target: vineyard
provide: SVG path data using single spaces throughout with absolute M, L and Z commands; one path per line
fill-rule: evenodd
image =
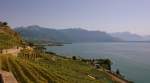
M 108 76 L 103 72 L 98 71 L 83 62 L 79 61 L 75 61 L 70 59 L 67 59 L 53 55 L 46 55 L 46 54 L 42 56 L 39 56 L 33 59 L 33 56 L 32 58 L 26 57 L 22 55 L 18 56 L 19 57 L 14 57 L 10 55 L 1 55 L 0 58 L 1 63 L 0 65 L 2 70 L 9 71 L 11 71 L 12 72 L 19 83 L 97 83 L 101 82 L 102 83 L 106 83 L 111 82 L 111 78 Z M 88 75 L 91 75 L 96 76 L 97 80 L 94 80 L 88 77 Z
M 21 38 L 18 33 L 17 33 L 10 29 L 10 27 L 6 25 L 0 25 L 0 49 L 6 49 L 11 48 L 15 46 L 19 46 L 21 43 Z

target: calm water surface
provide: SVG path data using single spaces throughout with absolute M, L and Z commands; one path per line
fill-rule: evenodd
M 73 44 L 67 44 L 63 46 L 46 47 L 50 51 L 57 52 L 55 53 L 60 54 L 66 56 L 71 56 L 75 55 L 76 56 L 80 56 L 84 58 L 109 58 L 112 60 L 113 64 L 112 66 L 113 70 L 116 70 L 118 68 L 121 72 L 126 78 L 135 82 L 136 83 L 150 83 L 150 43 L 77 43 Z

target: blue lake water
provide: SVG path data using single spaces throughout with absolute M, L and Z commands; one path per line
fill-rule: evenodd
M 52 51 L 65 56 L 80 56 L 84 58 L 108 58 L 112 60 L 113 64 L 112 66 L 113 70 L 119 69 L 122 74 L 128 79 L 133 81 L 136 83 L 150 83 L 150 43 L 76 43 L 72 44 L 67 44 L 63 46 L 59 46 L 47 47 L 47 50 Z

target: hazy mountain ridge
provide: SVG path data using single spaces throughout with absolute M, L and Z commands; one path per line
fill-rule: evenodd
M 79 28 L 75 28 L 73 29 L 69 29 L 59 30 L 62 32 L 70 38 L 73 38 L 71 39 L 75 42 L 104 42 L 115 41 L 119 41 L 119 39 L 112 37 L 108 34 L 104 32 L 98 31 L 90 31 L 83 29 Z
M 118 38 L 113 37 L 108 34 L 104 32 L 98 31 L 89 31 L 84 29 L 78 28 L 66 29 L 62 29 L 58 30 L 54 29 L 46 28 L 38 26 L 30 26 L 26 27 L 20 27 L 13 29 L 16 31 L 20 33 L 25 39 L 38 40 L 54 41 L 61 42 L 109 42 L 120 41 L 120 39 Z
M 19 27 L 14 29 L 15 31 L 20 33 L 22 37 L 28 40 L 40 40 L 47 41 L 56 42 L 54 41 L 65 42 L 70 40 L 62 33 L 54 29 L 45 28 L 37 26 L 33 25 L 35 26 L 21 27 Z
M 143 36 L 136 34 L 128 32 L 118 32 L 114 33 L 111 33 L 111 36 L 119 38 L 125 41 L 150 41 L 150 36 Z
M 150 36 L 148 35 L 149 36 L 145 36 L 144 39 L 150 41 Z

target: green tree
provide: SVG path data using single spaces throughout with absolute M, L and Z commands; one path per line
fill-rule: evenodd
M 117 69 L 116 72 L 117 75 L 121 75 L 119 69 Z
M 106 69 L 111 71 L 111 67 L 112 63 L 110 59 L 96 59 L 96 63 L 97 62 L 96 64 L 100 64 L 99 65 Z
M 72 59 L 75 60 L 77 59 L 76 56 L 72 56 Z
M 107 69 L 111 71 L 111 67 L 112 63 L 110 59 L 106 59 L 105 61 L 104 59 L 104 64 L 108 65 L 107 66 Z

